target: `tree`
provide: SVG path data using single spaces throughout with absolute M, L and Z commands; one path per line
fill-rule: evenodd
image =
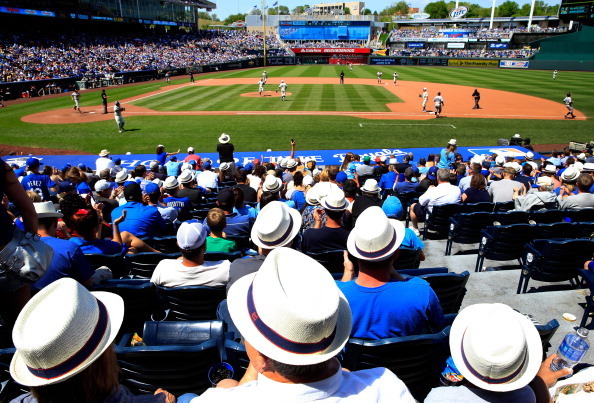
M 305 7 L 303 6 L 296 6 L 292 11 L 294 15 L 300 15 L 304 13 L 305 11 Z
M 212 13 L 211 18 L 213 21 L 218 21 L 218 17 L 217 14 L 213 14 Z
M 249 14 L 252 15 L 262 15 L 262 11 L 258 8 L 253 8 L 250 12 Z
M 228 16 L 223 22 L 225 25 L 229 25 L 238 20 L 245 21 L 246 15 L 248 14 L 243 14 L 239 13 L 241 14 L 233 14 Z
M 372 15 L 372 11 L 370 9 L 366 8 L 367 9 L 364 9 L 363 15 Z
M 346 7 L 344 7 L 343 10 L 344 15 L 350 15 L 351 13 L 350 8 Z
M 288 7 L 286 6 L 281 5 L 279 6 L 278 7 L 278 11 L 279 15 L 290 15 L 290 11 Z
M 209 13 L 205 12 L 198 12 L 197 16 L 198 16 L 199 19 L 211 20 L 213 19 Z
M 408 4 L 404 1 L 400 1 L 397 3 L 391 3 L 390 6 L 389 6 L 382 10 L 379 14 L 382 15 L 387 15 L 391 16 L 398 15 L 407 15 L 409 11 L 409 9 Z
M 510 0 L 507 0 L 496 8 L 496 12 L 497 16 L 502 17 L 510 17 L 515 15 L 519 12 L 520 8 L 518 4 L 514 1 Z
M 445 1 L 441 0 L 442 1 L 432 2 L 427 4 L 424 9 L 424 12 L 430 14 L 430 18 L 434 19 L 447 18 L 449 14 L 449 12 Z

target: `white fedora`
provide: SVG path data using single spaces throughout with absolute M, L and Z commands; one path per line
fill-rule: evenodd
M 297 167 L 298 163 L 295 159 L 289 158 L 286 162 L 286 167 L 287 169 L 291 169 Z
M 218 140 L 221 144 L 225 144 L 229 142 L 230 140 L 230 136 L 225 133 L 222 133 L 219 138 Z
M 270 175 L 267 175 L 264 181 L 262 190 L 265 192 L 275 193 L 281 190 L 282 186 L 282 182 L 281 179 L 269 174 Z
M 191 170 L 187 169 L 186 169 L 178 176 L 177 180 L 183 184 L 186 183 L 191 183 L 194 178 L 194 176 Z
M 332 189 L 327 196 L 321 199 L 320 205 L 325 209 L 333 211 L 343 211 L 347 209 L 348 204 L 343 191 L 339 189 Z
M 126 168 L 124 168 L 119 172 L 118 172 L 115 179 L 116 183 L 121 184 L 122 184 L 127 181 L 132 180 L 132 177 L 128 172 Z
M 455 139 L 449 139 L 451 140 L 447 143 L 450 145 L 455 145 L 453 146 L 457 145 L 457 140 Z
M 58 218 L 62 218 L 63 214 L 57 212 L 54 205 L 52 201 L 43 202 L 33 203 L 36 211 L 38 218 L 51 218 L 49 217 Z
M 109 155 L 111 153 L 108 150 L 104 149 L 99 153 L 100 158 L 101 157 L 105 157 Z
M 347 248 L 350 254 L 359 259 L 370 261 L 384 260 L 390 257 L 400 247 L 405 235 L 405 229 L 403 224 L 397 220 L 390 220 L 379 206 L 373 206 L 366 209 L 359 217 L 355 226 L 349 235 L 347 242 Z
M 575 166 L 571 166 L 567 168 L 566 168 L 561 175 L 562 180 L 567 182 L 571 182 L 576 181 L 578 177 L 580 174 L 579 170 L 574 167 Z
M 269 203 L 260 211 L 251 231 L 251 238 L 253 243 L 260 247 L 267 249 L 271 249 L 289 244 L 301 229 L 302 219 L 301 214 L 295 209 L 288 207 L 285 203 L 278 201 L 273 201 Z
M 222 162 L 219 167 L 219 168 L 221 171 L 225 171 L 229 169 L 230 168 L 230 164 L 227 162 Z
M 316 364 L 329 360 L 340 352 L 348 340 L 353 322 L 348 302 L 336 285 L 331 275 L 322 265 L 306 255 L 289 248 L 279 248 L 272 251 L 267 257 L 258 272 L 244 276 L 231 287 L 228 294 L 228 309 L 234 323 L 246 340 L 258 351 L 269 358 L 286 364 L 302 366 Z
M 373 179 L 367 179 L 362 187 L 361 186 L 361 191 L 365 192 L 366 193 L 376 194 L 380 192 L 381 190 L 378 186 L 377 180 Z
M 544 167 L 543 172 L 556 174 L 557 170 L 557 169 L 554 164 L 549 164 Z
M 166 189 L 174 189 L 179 187 L 179 183 L 176 177 L 174 176 L 171 176 L 167 177 L 163 184 L 163 188 Z
M 76 375 L 88 367 L 110 347 L 122 323 L 124 311 L 124 303 L 122 298 L 116 294 L 105 292 L 90 292 L 78 282 L 69 278 L 62 278 L 52 283 L 43 289 L 30 300 L 20 313 L 13 330 L 13 341 L 17 350 L 10 364 L 10 373 L 14 380 L 23 385 L 35 387 L 57 383 Z
M 512 309 L 508 305 L 498 304 L 474 304 L 461 311 L 453 322 L 450 334 L 450 347 L 453 360 L 460 373 L 474 385 L 482 389 L 497 392 L 505 392 L 519 389 L 529 384 L 535 377 L 540 367 L 543 352 L 540 336 L 534 325 L 528 318 Z

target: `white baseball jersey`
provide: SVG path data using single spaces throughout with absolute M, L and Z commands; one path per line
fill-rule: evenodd
M 285 83 L 281 83 L 278 88 L 279 88 L 279 90 L 283 93 L 285 93 L 287 88 L 287 84 Z
M 434 101 L 436 107 L 441 107 L 444 101 L 442 97 L 440 96 L 436 96 L 433 101 Z
M 564 102 L 566 106 L 571 106 L 573 102 L 572 98 L 568 96 L 569 97 L 564 98 L 563 102 Z

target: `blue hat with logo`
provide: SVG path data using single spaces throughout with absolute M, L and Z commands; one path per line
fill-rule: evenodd
M 43 164 L 37 158 L 31 157 L 32 158 L 28 158 L 26 162 L 27 167 L 32 168 L 36 168 Z
M 438 168 L 436 167 L 430 167 L 427 173 L 427 178 L 430 180 L 436 180 L 437 178 L 437 174 Z
M 64 181 L 59 184 L 58 193 L 62 193 L 72 191 L 76 189 L 76 188 L 73 183 L 72 183 L 68 181 Z
M 404 215 L 405 212 L 401 202 L 396 196 L 390 196 L 383 202 L 382 209 L 388 218 L 401 219 Z
M 203 163 L 203 168 L 205 169 L 209 169 L 211 168 L 211 164 L 210 161 L 207 161 Z
M 150 194 L 148 195 L 160 192 L 160 189 L 158 185 L 154 183 L 149 183 L 151 184 L 147 184 L 144 190 L 144 194 Z

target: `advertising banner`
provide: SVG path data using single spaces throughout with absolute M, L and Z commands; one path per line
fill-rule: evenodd
M 457 42 L 453 43 L 447 43 L 447 48 L 450 49 L 464 49 L 465 47 L 465 43 L 462 43 Z
M 481 60 L 459 59 L 450 59 L 448 62 L 448 66 L 453 67 L 477 67 L 498 68 L 498 60 Z
M 499 63 L 499 67 L 504 68 L 522 68 L 526 69 L 530 66 L 528 61 L 506 60 L 501 60 Z
M 311 53 L 336 54 L 367 54 L 371 53 L 371 48 L 290 48 L 295 53 L 306 53 L 313 54 Z

